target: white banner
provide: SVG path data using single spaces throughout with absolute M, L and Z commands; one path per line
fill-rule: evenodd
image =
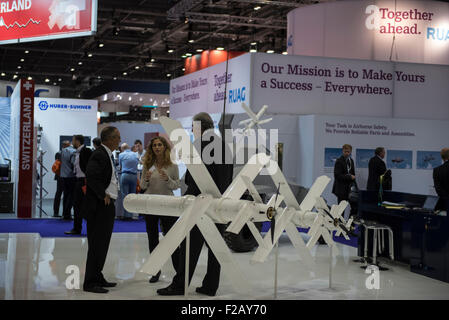
M 287 17 L 288 23 L 287 50 L 289 54 L 332 57 L 421 63 L 440 64 L 449 64 L 449 3 L 428 0 L 424 1 L 404 0 L 358 0 L 356 1 L 342 1 L 322 3 L 298 8 L 290 12 Z
M 226 75 L 226 62 L 221 63 L 170 81 L 170 117 L 176 119 L 184 117 L 192 116 L 199 112 L 218 113 L 222 113 L 223 109 L 225 92 L 225 85 L 227 90 L 226 97 L 226 113 L 242 113 L 241 103 L 250 104 L 251 54 L 245 54 L 228 61 L 227 78 Z
M 444 66 L 343 59 L 269 54 L 259 53 L 253 55 L 252 109 L 257 112 L 264 104 L 268 104 L 270 113 L 300 114 L 319 114 L 361 116 L 417 118 L 426 119 L 449 119 L 449 66 Z

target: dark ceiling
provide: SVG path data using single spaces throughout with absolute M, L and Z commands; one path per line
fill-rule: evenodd
M 61 88 L 61 97 L 78 97 L 91 88 L 107 80 L 118 79 L 165 81 L 183 74 L 183 55 L 187 53 L 196 54 L 198 49 L 214 49 L 220 46 L 233 51 L 249 51 L 251 42 L 257 42 L 257 51 L 272 49 L 278 54 L 286 50 L 287 13 L 297 7 L 330 0 L 281 0 L 277 1 L 259 0 L 98 0 L 98 24 L 96 36 L 80 37 L 0 46 L 2 79 L 13 80 L 14 73 L 23 78 L 30 76 L 39 84 L 44 84 L 47 78 L 50 84 L 58 84 Z M 104 46 L 98 47 L 101 42 Z

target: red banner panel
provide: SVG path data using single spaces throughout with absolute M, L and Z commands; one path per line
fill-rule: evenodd
M 96 31 L 97 21 L 97 0 L 8 0 L 0 2 L 0 44 L 42 40 L 89 35 Z
M 19 173 L 17 193 L 17 218 L 31 218 L 33 210 L 33 176 L 34 144 L 34 81 L 22 79 L 20 83 L 20 128 L 19 163 Z
M 243 54 L 247 52 L 230 51 L 229 54 L 225 51 L 213 50 L 208 50 L 201 53 L 202 54 L 197 54 L 191 57 L 185 59 L 184 68 L 185 66 L 185 75 L 190 73 L 195 72 L 214 65 L 218 64 L 227 60 L 227 59 L 231 59 Z

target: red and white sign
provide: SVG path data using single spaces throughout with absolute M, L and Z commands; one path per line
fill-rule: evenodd
M 34 138 L 34 88 L 35 86 L 34 81 L 23 79 L 20 82 L 20 125 L 19 166 L 19 175 L 17 193 L 17 217 L 22 218 L 31 218 L 33 210 L 33 202 L 34 196 L 33 189 L 33 180 Z
M 0 2 L 0 44 L 44 40 L 60 38 L 90 35 L 96 31 L 97 25 L 97 0 L 9 0 Z

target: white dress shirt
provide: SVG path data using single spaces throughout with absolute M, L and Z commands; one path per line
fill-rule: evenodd
M 115 166 L 111 158 L 112 157 L 112 153 L 110 149 L 102 143 L 103 148 L 104 147 L 108 154 L 109 159 L 111 163 L 112 169 L 111 181 L 105 192 L 107 194 L 113 199 L 116 200 L 118 195 L 119 188 L 118 187 L 117 175 L 116 173 Z
M 76 149 L 75 160 L 75 166 L 74 166 L 76 178 L 85 178 L 85 174 L 82 171 L 79 164 L 80 152 L 81 150 L 84 146 L 84 144 L 82 145 Z

